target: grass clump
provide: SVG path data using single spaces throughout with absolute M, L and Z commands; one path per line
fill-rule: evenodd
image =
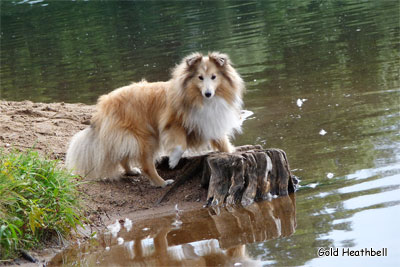
M 18 256 L 18 251 L 22 249 L 30 249 L 34 247 L 38 247 L 56 235 L 61 238 L 66 236 L 85 220 L 79 205 L 77 186 L 77 176 L 73 176 L 59 166 L 59 162 L 42 157 L 35 151 L 31 150 L 24 152 L 12 151 L 8 153 L 0 149 L 0 259 L 5 260 L 14 258 Z

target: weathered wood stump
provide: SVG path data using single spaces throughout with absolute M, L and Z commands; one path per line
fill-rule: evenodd
M 174 190 L 197 173 L 201 173 L 201 183 L 203 187 L 208 188 L 207 201 L 206 206 L 233 205 L 239 204 L 248 205 L 255 201 L 271 198 L 271 195 L 284 196 L 295 191 L 295 186 L 294 177 L 291 173 L 288 160 L 284 151 L 279 149 L 264 149 L 260 146 L 244 146 L 237 147 L 235 153 L 229 153 L 213 152 L 203 155 L 185 158 L 183 158 L 179 164 L 178 172 L 174 183 L 158 201 L 159 204 Z M 162 171 L 168 169 L 168 157 L 161 160 L 157 167 Z

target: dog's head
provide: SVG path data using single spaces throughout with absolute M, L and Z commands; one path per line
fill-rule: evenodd
M 187 100 L 184 104 L 192 103 L 191 105 L 201 106 L 206 102 L 211 100 L 216 96 L 222 98 L 230 104 L 238 106 L 241 101 L 242 94 L 245 89 L 243 80 L 233 67 L 229 57 L 225 54 L 217 52 L 212 52 L 205 56 L 200 53 L 193 53 L 183 59 L 175 68 L 172 73 L 173 87 L 172 85 L 171 95 L 180 96 Z
M 191 86 L 197 88 L 198 90 L 205 99 L 211 99 L 216 93 L 218 89 L 221 85 L 227 78 L 227 68 L 231 65 L 228 55 L 214 52 L 207 55 L 209 56 L 204 56 L 199 53 L 195 53 L 185 57 L 183 61 L 186 65 L 186 69 L 189 74 L 187 77 L 187 84 L 189 81 Z

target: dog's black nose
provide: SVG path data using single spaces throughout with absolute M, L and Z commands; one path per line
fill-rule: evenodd
M 206 92 L 205 95 L 207 98 L 211 97 L 212 94 L 210 92 Z

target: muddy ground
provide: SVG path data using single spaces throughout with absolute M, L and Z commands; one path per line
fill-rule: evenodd
M 59 159 L 63 163 L 70 138 L 76 133 L 89 126 L 91 115 L 94 110 L 94 106 L 79 104 L 55 103 L 35 103 L 28 101 L 19 102 L 5 101 L 0 101 L 0 148 L 7 150 L 15 148 L 22 150 L 33 148 L 54 159 Z M 155 204 L 168 188 L 162 189 L 153 187 L 145 177 L 141 176 L 134 177 L 123 177 L 118 180 L 109 181 L 105 180 L 92 181 L 80 186 L 80 190 L 84 193 L 84 203 L 87 211 L 87 215 L 93 223 L 87 229 L 86 235 L 92 231 L 96 231 L 118 219 L 128 216 L 132 219 L 139 219 L 173 211 L 175 204 L 178 204 L 180 209 L 189 209 L 200 207 L 205 202 L 207 191 L 200 187 L 199 176 L 184 184 L 161 204 Z M 43 253 L 36 251 L 32 253 L 43 260 L 50 258 L 61 247 L 51 244 Z M 175 177 L 164 177 L 170 179 Z

